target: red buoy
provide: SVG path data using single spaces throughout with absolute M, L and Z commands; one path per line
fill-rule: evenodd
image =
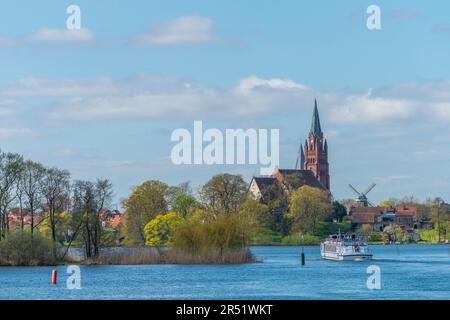
M 57 281 L 57 270 L 53 270 L 52 273 L 52 285 L 56 285 Z

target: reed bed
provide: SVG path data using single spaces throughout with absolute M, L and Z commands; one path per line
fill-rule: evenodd
M 162 264 L 234 264 L 253 263 L 258 262 L 254 255 L 248 249 L 244 249 L 227 251 L 221 254 L 217 251 L 199 254 L 192 254 L 180 252 L 173 249 L 162 249 L 158 250 L 153 248 L 134 248 L 131 250 L 104 252 L 94 259 L 88 259 L 84 261 L 84 264 L 95 265 L 139 265 Z

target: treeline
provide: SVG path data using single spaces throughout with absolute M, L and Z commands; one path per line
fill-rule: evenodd
M 129 198 L 123 201 L 125 212 L 124 232 L 126 244 L 135 246 L 144 245 L 155 247 L 169 246 L 180 252 L 194 254 L 212 252 L 222 254 L 228 251 L 244 248 L 250 244 L 273 244 L 273 238 L 279 236 L 287 242 L 298 241 L 300 233 L 311 241 L 317 244 L 320 234 L 329 233 L 341 227 L 345 228 L 344 223 L 339 223 L 346 214 L 344 206 L 332 201 L 328 193 L 319 189 L 306 186 L 301 187 L 289 196 L 284 194 L 274 195 L 273 200 L 266 204 L 254 199 L 247 192 L 249 187 L 240 175 L 222 174 L 215 176 L 199 188 L 196 198 L 187 182 L 177 187 L 172 187 L 160 181 L 148 181 L 134 188 Z
M 112 185 L 107 179 L 97 179 L 96 181 L 72 180 L 69 171 L 54 167 L 49 168 L 39 163 L 24 159 L 21 155 L 14 153 L 5 153 L 0 151 L 0 264 L 24 265 L 56 263 L 64 258 L 69 248 L 75 240 L 83 247 L 86 257 L 94 257 L 98 255 L 103 232 L 99 217 L 100 213 L 109 203 L 113 194 Z M 19 216 L 19 226 L 13 231 L 11 227 L 12 215 Z
M 198 189 L 196 197 L 187 182 L 177 187 L 170 186 L 160 181 L 148 181 L 135 188 L 129 198 L 124 200 L 125 216 L 124 233 L 126 244 L 135 246 L 146 245 L 157 248 L 168 246 L 185 253 L 212 252 L 221 252 L 233 248 L 243 248 L 248 245 L 282 245 L 317 244 L 330 234 L 338 232 L 355 232 L 372 237 L 374 241 L 385 241 L 389 238 L 408 240 L 408 235 L 405 230 L 395 225 L 387 227 L 384 233 L 374 231 L 371 225 L 356 229 L 347 214 L 347 209 L 356 204 L 354 200 L 335 201 L 326 191 L 304 185 L 288 194 L 278 188 L 266 192 L 265 203 L 255 200 L 247 193 L 248 185 L 239 175 L 221 174 L 214 177 Z M 448 239 L 450 227 L 449 205 L 439 198 L 431 199 L 421 202 L 411 196 L 400 200 L 392 199 L 379 203 L 384 207 L 415 207 L 417 211 L 417 220 L 426 224 L 430 229 L 420 231 L 420 239 L 429 242 L 441 242 L 441 239 Z
M 147 181 L 134 188 L 131 194 L 123 203 L 125 219 L 123 230 L 126 244 L 132 246 L 146 245 L 157 248 L 170 246 L 172 250 L 168 252 L 160 248 L 159 253 L 174 261 L 180 261 L 174 253 L 184 258 L 181 261 L 187 262 L 191 261 L 217 263 L 233 263 L 254 261 L 254 257 L 246 251 L 246 247 L 255 231 L 255 217 L 264 213 L 257 210 L 250 213 L 243 205 L 248 202 L 243 198 L 247 189 L 247 185 L 241 176 L 223 174 L 214 177 L 199 189 L 199 198 L 194 196 L 188 182 L 176 187 L 170 186 L 160 181 Z

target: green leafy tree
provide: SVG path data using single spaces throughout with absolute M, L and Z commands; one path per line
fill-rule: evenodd
M 289 199 L 287 195 L 279 185 L 280 184 L 273 184 L 263 189 L 263 193 L 264 203 L 268 206 L 270 213 L 270 222 L 269 229 L 273 231 L 278 234 L 285 235 L 289 234 L 291 226 L 291 222 L 283 213 L 288 209 L 289 203 Z
M 212 254 L 217 254 L 222 257 L 228 252 L 244 248 L 249 242 L 251 234 L 251 229 L 246 221 L 235 214 L 229 214 L 221 213 L 212 220 L 203 220 L 201 216 L 194 215 L 184 221 L 178 226 L 173 238 L 173 246 L 176 250 L 193 255 Z
M 56 239 L 58 243 L 62 243 L 68 240 L 71 232 L 72 222 L 72 215 L 67 212 L 62 212 L 57 214 Z M 43 218 L 42 222 L 38 225 L 36 227 L 40 234 L 50 239 L 52 238 L 50 220 L 48 217 L 48 212 L 43 212 Z
M 170 244 L 171 240 L 176 229 L 180 224 L 184 220 L 174 212 L 170 212 L 165 214 L 159 215 L 148 223 L 146 225 L 144 229 L 145 236 L 146 240 L 145 244 L 148 246 L 162 246 Z
M 200 204 L 198 202 L 196 198 L 188 194 L 181 194 L 177 196 L 173 202 L 172 209 L 179 215 L 184 218 L 192 214 L 192 213 L 195 209 L 199 207 Z
M 241 175 L 221 174 L 215 176 L 206 183 L 200 190 L 200 197 L 204 205 L 216 216 L 220 213 L 234 213 L 238 211 L 240 204 L 247 189 L 247 185 Z
M 318 222 L 321 221 L 329 214 L 331 205 L 328 193 L 322 190 L 304 185 L 291 194 L 289 210 L 285 213 L 287 217 L 293 221 L 295 228 L 303 233 L 310 233 L 315 235 L 318 227 Z
M 380 207 L 395 207 L 397 205 L 398 201 L 398 200 L 394 198 L 390 198 L 390 199 L 380 201 L 379 204 Z
M 347 215 L 347 210 L 345 206 L 338 201 L 333 201 L 332 206 L 332 213 L 331 217 L 333 221 L 334 220 L 338 222 L 342 222 L 343 218 Z
M 444 202 L 444 200 L 438 197 L 434 199 L 430 202 L 430 215 L 431 221 L 434 225 L 434 226 L 438 233 L 438 242 L 441 242 L 446 231 L 445 228 L 445 222 L 449 221 L 450 218 L 449 205 Z
M 147 181 L 134 188 L 131 194 L 127 199 L 122 202 L 125 209 L 124 214 L 124 231 L 127 243 L 134 245 L 140 245 L 144 244 L 145 240 L 144 228 L 147 223 L 155 218 L 157 215 L 168 211 L 168 199 L 170 192 L 169 186 L 161 181 L 151 180 L 152 181 Z
M 267 205 L 263 204 L 256 200 L 250 197 L 246 197 L 246 199 L 242 203 L 239 209 L 239 214 L 240 218 L 246 220 L 254 231 L 257 232 L 261 228 L 269 228 L 271 224 L 272 216 L 269 209 Z

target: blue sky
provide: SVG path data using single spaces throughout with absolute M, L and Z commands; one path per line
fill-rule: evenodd
M 117 202 L 128 194 L 132 187 L 148 179 L 160 179 L 174 185 L 189 179 L 195 188 L 214 174 L 224 172 L 243 174 L 247 180 L 260 169 L 253 166 L 174 166 L 170 160 L 170 133 L 177 128 L 192 128 L 194 120 L 202 120 L 206 128 L 280 128 L 281 167 L 293 167 L 298 144 L 308 133 L 314 99 L 317 95 L 323 130 L 329 141 L 332 191 L 337 199 L 353 197 L 347 183 L 363 189 L 373 182 L 379 184 L 371 193 L 372 201 L 413 195 L 422 200 L 433 195 L 449 199 L 450 121 L 450 6 L 447 1 L 244 1 L 101 1 L 18 1 L 3 3 L 0 13 L 0 145 L 3 151 L 17 152 L 45 164 L 69 169 L 76 179 L 110 178 L 115 186 Z M 76 3 L 81 9 L 82 34 L 74 38 L 66 29 L 66 7 Z M 366 28 L 367 8 L 372 3 L 381 8 L 382 30 L 371 31 Z

